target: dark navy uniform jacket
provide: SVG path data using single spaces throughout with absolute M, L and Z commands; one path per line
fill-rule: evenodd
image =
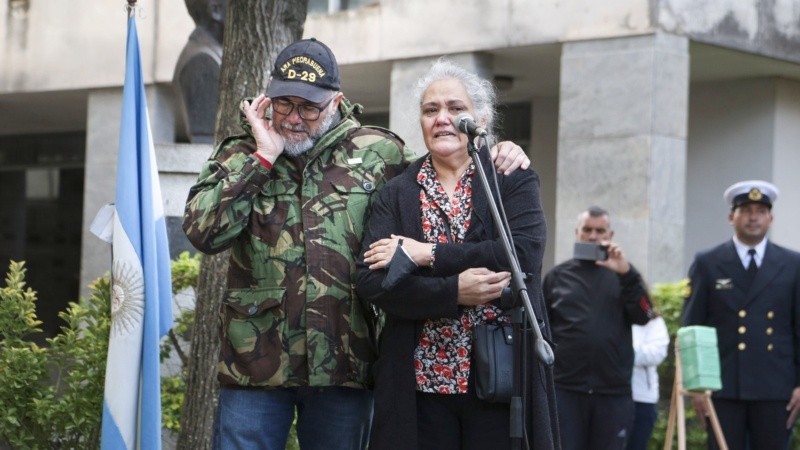
M 684 306 L 683 325 L 703 325 L 716 327 L 721 365 L 722 389 L 714 393 L 714 397 L 741 400 L 788 400 L 794 387 L 800 386 L 800 254 L 768 242 L 761 265 L 749 289 L 745 289 L 746 271 L 735 249 L 732 239 L 718 246 L 698 254 L 689 271 L 691 292 Z

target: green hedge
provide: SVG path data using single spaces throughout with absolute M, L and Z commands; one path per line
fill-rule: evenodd
M 675 336 L 681 323 L 681 316 L 684 299 L 688 293 L 688 279 L 673 283 L 655 284 L 651 294 L 656 310 L 664 317 L 671 340 L 667 359 L 658 367 L 660 386 L 659 416 L 648 448 L 652 450 L 663 449 L 666 436 L 666 429 L 675 372 L 674 347 Z M 687 397 L 685 401 L 686 425 L 686 448 L 693 449 L 705 448 L 706 434 L 699 426 L 690 401 Z M 677 447 L 677 426 L 673 434 L 673 445 Z
M 60 334 L 40 345 L 31 340 L 32 335 L 42 332 L 36 312 L 36 292 L 25 284 L 26 263 L 11 261 L 5 282 L 6 286 L 0 289 L 0 405 L 4 406 L 0 419 L 0 448 L 27 449 L 99 449 L 106 360 L 110 327 L 110 280 L 106 275 L 90 284 L 91 296 L 71 303 L 59 316 L 64 322 Z M 181 356 L 182 370 L 177 375 L 162 377 L 162 422 L 165 429 L 179 433 L 185 386 L 186 364 L 184 346 L 188 345 L 193 323 L 193 310 L 185 310 L 178 315 L 168 337 L 161 341 L 161 360 L 175 353 Z M 173 295 L 197 284 L 200 256 L 185 252 L 172 262 Z M 299 449 L 293 426 L 286 449 Z
M 91 296 L 69 304 L 67 309 L 58 315 L 65 323 L 56 337 L 46 339 L 44 346 L 31 341 L 31 336 L 42 332 L 36 312 L 36 292 L 26 285 L 24 262 L 11 261 L 6 279 L 6 286 L 0 289 L 0 402 L 5 407 L 0 419 L 0 443 L 15 449 L 51 448 L 58 449 L 99 448 L 105 371 L 110 327 L 110 280 L 106 275 L 90 284 Z M 163 423 L 167 429 L 178 430 L 183 396 L 184 379 L 183 374 L 162 379 Z M 172 263 L 173 293 L 196 284 L 199 267 L 199 257 L 191 257 L 186 252 Z M 160 353 L 164 358 L 175 348 L 176 336 L 187 333 L 191 323 L 191 310 L 178 318 L 169 340 L 165 340 Z
M 26 339 L 31 335 L 42 331 L 35 311 L 36 293 L 26 285 L 24 262 L 11 262 L 4 287 L 0 291 L 0 401 L 4 410 L 0 417 L 0 442 L 14 449 L 50 448 L 55 449 L 98 448 L 99 444 L 106 355 L 110 325 L 109 294 L 109 283 L 107 279 L 99 279 L 91 285 L 92 295 L 75 303 L 70 303 L 67 310 L 59 313 L 59 317 L 66 323 L 58 336 L 46 340 L 47 345 L 41 346 Z

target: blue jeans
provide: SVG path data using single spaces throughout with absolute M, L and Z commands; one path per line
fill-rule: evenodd
M 657 418 L 657 404 L 639 402 L 635 402 L 635 415 L 632 430 L 627 445 L 626 450 L 646 450 Z
M 322 388 L 301 387 L 258 390 L 221 388 L 216 412 L 213 445 L 214 450 L 285 450 L 289 431 L 297 411 L 297 433 L 300 446 L 303 450 L 329 449 L 334 450 L 357 450 L 366 448 L 372 417 L 372 405 L 373 395 L 371 390 L 340 387 L 328 387 Z

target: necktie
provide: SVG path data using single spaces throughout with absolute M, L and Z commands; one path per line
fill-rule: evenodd
M 748 279 L 749 283 L 747 284 L 751 284 L 758 270 L 757 265 L 755 259 L 756 250 L 751 248 L 747 251 L 750 256 L 750 261 L 747 270 Z

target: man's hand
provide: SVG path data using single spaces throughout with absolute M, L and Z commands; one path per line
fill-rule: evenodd
M 271 104 L 271 100 L 262 93 L 251 102 L 242 101 L 241 109 L 251 127 L 256 143 L 257 149 L 257 153 L 266 159 L 272 164 L 284 150 L 284 140 L 273 125 L 272 121 L 267 119 L 265 115 L 267 109 Z
M 483 304 L 501 296 L 502 290 L 509 285 L 511 277 L 510 272 L 495 272 L 485 268 L 470 268 L 459 274 L 458 283 L 458 304 L 472 306 Z
M 625 274 L 630 270 L 630 266 L 625 257 L 620 246 L 614 242 L 604 241 L 599 244 L 606 247 L 608 255 L 608 260 L 600 260 L 596 261 L 597 265 L 605 267 L 619 274 Z
M 372 243 L 369 248 L 364 254 L 364 261 L 371 264 L 369 267 L 372 270 L 382 269 L 388 266 L 396 251 L 400 240 L 403 241 L 402 247 L 417 266 L 430 266 L 430 260 L 432 244 L 423 243 L 407 237 L 392 234 L 390 238 L 381 239 Z
M 490 151 L 491 157 L 494 162 L 497 172 L 508 175 L 520 168 L 524 170 L 530 166 L 530 160 L 524 152 L 521 147 L 510 141 L 503 141 L 492 147 Z
M 791 429 L 797 417 L 800 410 L 800 387 L 795 387 L 792 392 L 791 398 L 787 405 L 786 409 L 789 413 L 789 416 L 787 420 L 786 425 L 787 430 Z
M 707 417 L 709 413 L 706 402 L 704 394 L 692 393 L 694 394 L 690 394 L 691 400 L 696 413 L 699 424 L 704 431 L 707 429 Z

